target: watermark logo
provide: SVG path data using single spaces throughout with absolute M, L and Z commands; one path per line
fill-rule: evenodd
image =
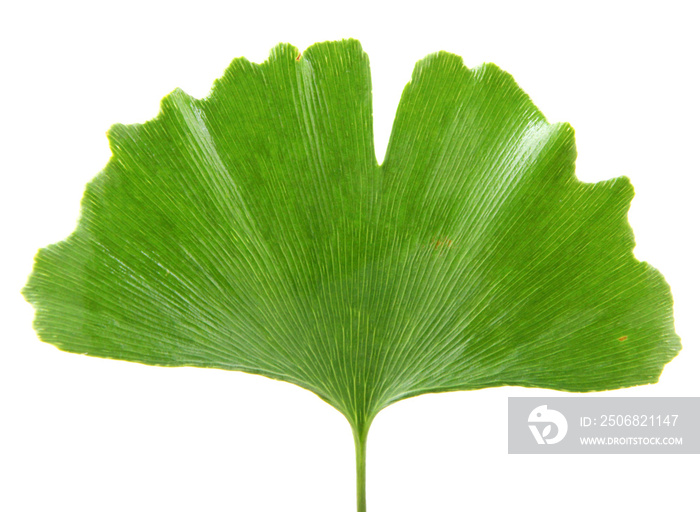
M 569 454 L 614 453 L 618 454 L 667 453 L 677 453 L 700 454 L 700 397 L 619 397 L 583 396 L 572 394 L 574 396 L 544 397 L 508 397 L 508 454 Z
M 561 441 L 566 435 L 568 428 L 568 424 L 566 419 L 563 414 L 553 409 L 548 409 L 546 405 L 541 405 L 532 410 L 528 418 L 529 427 L 538 444 L 555 444 Z M 552 433 L 552 425 L 556 426 L 556 434 L 550 437 Z

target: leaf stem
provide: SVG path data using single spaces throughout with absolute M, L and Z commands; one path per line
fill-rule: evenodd
M 353 433 L 355 445 L 356 461 L 356 481 L 357 503 L 357 512 L 366 512 L 366 449 L 368 429 L 364 428 L 359 430 L 353 427 Z

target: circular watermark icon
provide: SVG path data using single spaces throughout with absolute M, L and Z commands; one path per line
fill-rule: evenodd
M 561 441 L 566 435 L 568 428 L 567 420 L 563 414 L 553 409 L 548 409 L 547 405 L 541 405 L 532 410 L 528 418 L 529 427 L 535 439 L 538 444 L 555 444 Z M 553 435 L 552 429 L 553 424 L 556 428 Z

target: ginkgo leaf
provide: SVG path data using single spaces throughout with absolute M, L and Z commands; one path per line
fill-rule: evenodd
M 357 446 L 358 510 L 365 510 L 364 467 L 367 431 L 376 413 L 393 402 L 424 393 L 513 385 L 576 391 L 603 390 L 656 382 L 665 364 L 681 349 L 673 324 L 671 291 L 659 272 L 633 256 L 634 239 L 626 215 L 634 190 L 625 177 L 594 184 L 579 182 L 574 173 L 575 150 L 573 130 L 568 124 L 550 124 L 508 74 L 491 64 L 467 70 L 460 57 L 442 51 L 419 61 L 401 98 L 384 163 L 377 165 L 373 142 L 369 61 L 356 40 L 314 44 L 302 55 L 292 45 L 278 45 L 262 65 L 236 58 L 205 100 L 197 100 L 177 89 L 163 100 L 160 115 L 143 125 L 114 125 L 108 133 L 113 157 L 86 189 L 79 226 L 68 239 L 40 250 L 24 294 L 36 307 L 35 327 L 41 339 L 67 351 L 156 365 L 210 367 L 244 371 L 287 381 L 311 390 L 346 416 L 353 429 Z

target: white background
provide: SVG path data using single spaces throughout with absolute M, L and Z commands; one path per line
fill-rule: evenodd
M 677 329 L 685 347 L 654 385 L 604 393 L 611 396 L 700 396 L 698 236 L 699 58 L 698 14 L 695 2 L 395 2 L 236 2 L 12 2 L 0 11 L 1 92 L 0 133 L 2 233 L 0 363 L 0 511 L 94 512 L 261 511 L 354 511 L 354 458 L 351 431 L 341 415 L 312 394 L 294 386 L 257 376 L 215 370 L 158 368 L 63 353 L 37 339 L 31 327 L 33 311 L 19 294 L 38 248 L 66 237 L 74 229 L 84 186 L 110 158 L 105 132 L 112 123 L 139 123 L 156 116 L 161 98 L 177 86 L 200 98 L 235 56 L 261 63 L 277 42 L 290 42 L 302 50 L 315 42 L 353 36 L 360 40 L 372 63 L 376 148 L 381 162 L 400 95 L 417 59 L 443 49 L 463 56 L 468 67 L 490 60 L 511 73 L 551 121 L 569 121 L 577 131 L 579 179 L 595 181 L 626 174 L 637 188 L 629 216 L 637 239 L 636 256 L 661 270 L 673 289 Z M 532 510 L 694 511 L 700 509 L 697 490 L 700 455 L 507 456 L 507 397 L 565 395 L 547 390 L 503 388 L 422 396 L 396 404 L 378 415 L 369 437 L 368 498 L 369 512 Z

